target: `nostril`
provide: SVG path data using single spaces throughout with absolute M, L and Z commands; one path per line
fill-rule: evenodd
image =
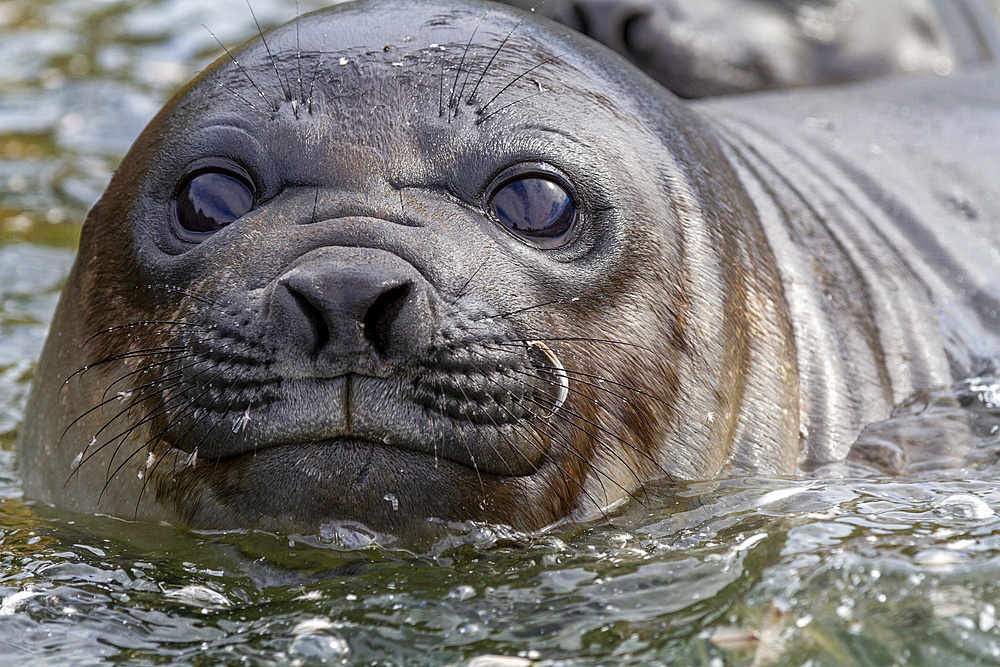
M 287 288 L 288 292 L 297 306 L 303 319 L 312 331 L 312 337 L 314 344 L 313 355 L 317 354 L 330 342 L 330 333 L 329 328 L 323 315 L 306 296 L 288 285 Z
M 365 337 L 378 353 L 384 354 L 389 348 L 394 325 L 411 292 L 411 285 L 407 283 L 387 290 L 377 297 L 365 314 L 362 321 L 363 333 Z

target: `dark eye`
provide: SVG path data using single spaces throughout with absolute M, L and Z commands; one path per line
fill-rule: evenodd
M 560 239 L 569 232 L 577 218 L 576 207 L 568 190 L 554 180 L 538 177 L 526 177 L 509 182 L 495 192 L 490 201 L 491 210 L 501 224 L 515 234 L 544 247 L 553 245 L 553 241 Z
M 185 240 L 196 242 L 200 241 L 207 235 L 217 231 L 249 212 L 253 206 L 253 194 L 246 182 L 237 176 L 221 172 L 209 171 L 200 173 L 190 178 L 179 191 L 176 202 L 176 217 L 179 235 Z

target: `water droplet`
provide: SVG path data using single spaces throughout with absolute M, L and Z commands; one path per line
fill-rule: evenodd
M 335 628 L 334 624 L 324 617 L 317 617 L 300 621 L 291 631 L 292 636 L 297 636 L 314 633 Z
M 746 539 L 735 547 L 735 551 L 740 552 L 749 550 L 768 537 L 768 533 L 759 533 Z
M 931 67 L 935 74 L 941 76 L 945 76 L 951 73 L 953 66 L 952 59 L 944 55 L 938 55 L 932 62 Z
M 793 487 L 781 489 L 777 489 L 766 493 L 757 500 L 756 507 L 763 507 L 786 499 L 804 492 L 810 490 L 810 486 L 802 486 L 800 487 Z
M 982 500 L 970 494 L 954 494 L 939 502 L 937 508 L 941 514 L 958 519 L 968 519 L 977 520 L 989 518 L 995 515 L 995 511 Z
M 386 493 L 383 497 L 383 499 L 391 503 L 393 511 L 398 511 L 399 507 L 399 502 L 397 498 L 394 494 L 390 493 Z
M 243 416 L 239 420 L 235 421 L 232 428 L 232 432 L 236 433 L 245 429 L 247 424 L 250 420 L 250 409 L 248 406 Z
M 461 585 L 451 590 L 447 595 L 447 598 L 452 599 L 461 600 L 459 601 L 470 599 L 476 595 L 476 591 L 474 587 L 467 585 Z
M 179 589 L 166 591 L 165 590 L 164 595 L 169 598 L 175 599 L 183 603 L 204 608 L 217 607 L 230 607 L 232 604 L 225 595 L 201 585 L 190 585 Z

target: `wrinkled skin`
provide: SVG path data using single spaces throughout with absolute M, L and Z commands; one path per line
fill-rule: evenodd
M 137 140 L 84 225 L 79 254 L 51 327 L 19 441 L 19 459 L 28 495 L 81 511 L 180 521 L 196 527 L 316 531 L 329 522 L 354 521 L 397 534 L 426 532 L 429 520 L 484 520 L 532 530 L 562 518 L 591 516 L 632 494 L 648 478 L 702 478 L 745 471 L 778 474 L 845 457 L 856 435 L 916 388 L 943 383 L 976 363 L 971 341 L 997 333 L 995 284 L 957 280 L 971 261 L 994 266 L 997 158 L 985 148 L 997 135 L 995 86 L 954 78 L 947 109 L 918 85 L 888 88 L 874 104 L 871 128 L 860 122 L 865 92 L 687 105 L 606 49 L 564 28 L 479 2 L 372 1 L 307 15 L 233 51 L 178 93 Z M 553 247 L 540 247 L 501 226 L 488 201 L 510 173 L 545 173 L 567 183 L 579 214 L 571 233 Z M 178 233 L 175 210 L 181 184 L 202 169 L 221 167 L 245 174 L 254 189 L 254 208 L 220 230 L 191 242 Z M 915 119 L 935 127 L 943 152 L 911 154 Z M 885 114 L 886 104 L 905 103 L 920 113 Z M 961 330 L 939 316 L 962 312 Z M 826 112 L 829 125 L 802 122 Z M 872 154 L 870 130 L 883 145 Z
M 546 0 L 504 0 L 510 4 L 530 9 L 579 31 L 617 51 L 676 94 L 688 98 L 865 80 L 895 74 L 933 72 L 940 74 L 1000 60 L 1000 3 L 995 0 Z

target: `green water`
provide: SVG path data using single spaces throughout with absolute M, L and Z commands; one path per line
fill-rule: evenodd
M 464 664 L 487 655 L 521 658 L 520 664 L 811 664 L 1000 664 L 1000 631 L 996 606 L 1000 584 L 1000 484 L 996 483 L 1000 392 L 995 378 L 924 397 L 909 412 L 972 423 L 978 455 L 974 467 L 941 470 L 915 481 L 835 478 L 731 480 L 649 491 L 606 523 L 568 527 L 545 536 L 523 536 L 484 526 L 459 527 L 451 538 L 408 551 L 349 528 L 317 536 L 283 536 L 261 533 L 198 533 L 174 527 L 63 513 L 22 500 L 12 452 L 31 374 L 83 220 L 129 143 L 167 96 L 220 51 L 204 23 L 226 44 L 251 36 L 253 22 L 242 0 L 140 2 L 0 0 L 0 548 L 0 654 L 3 664 L 268 664 Z M 293 0 L 253 0 L 257 17 L 268 26 L 295 17 Z M 934 397 L 962 395 L 962 408 L 941 408 Z M 302 0 L 300 12 L 320 4 Z

